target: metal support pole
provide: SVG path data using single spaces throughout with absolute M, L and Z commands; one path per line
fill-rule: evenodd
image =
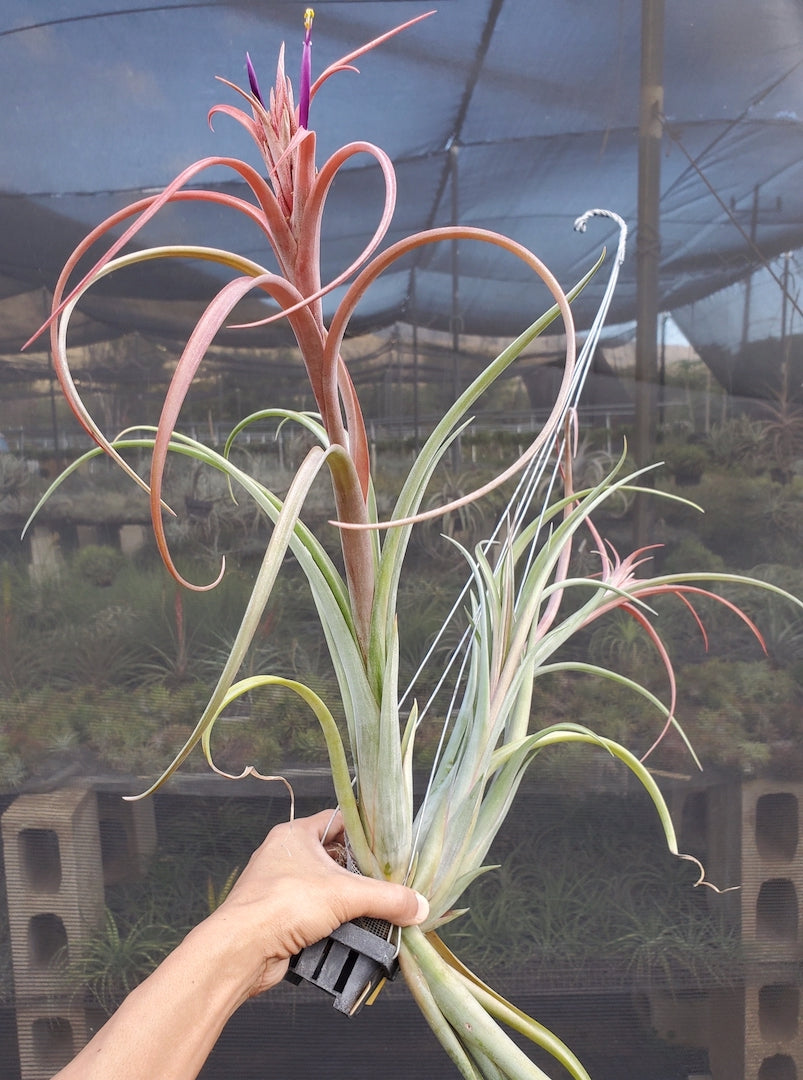
M 656 416 L 657 346 L 660 240 L 660 185 L 663 93 L 664 0 L 642 0 L 640 108 L 639 144 L 637 248 L 637 327 L 636 340 L 634 452 L 638 466 L 650 464 L 654 459 L 654 432 Z M 649 496 L 638 496 L 635 504 L 634 537 L 637 548 L 650 542 L 650 513 Z
M 454 239 L 451 244 L 451 265 L 452 293 L 451 310 L 453 399 L 459 398 L 462 388 L 460 353 L 461 344 L 460 337 L 462 322 L 460 306 L 460 288 L 459 243 Z M 458 174 L 459 148 L 456 142 L 450 146 L 451 212 L 452 225 L 456 226 L 459 222 L 459 199 Z M 455 473 L 459 472 L 462 462 L 462 453 L 461 438 L 458 434 L 452 445 L 452 467 Z
M 740 362 L 746 362 L 745 352 L 749 342 L 750 332 L 751 302 L 753 271 L 745 279 L 745 294 L 742 325 L 742 332 L 740 346 Z M 754 188 L 750 216 L 750 224 L 749 233 L 751 248 L 755 250 L 757 243 L 757 232 L 759 213 L 760 188 L 757 184 Z M 728 392 L 732 392 L 730 386 Z
M 416 267 L 414 266 L 411 272 L 410 302 L 412 329 L 413 377 L 413 427 L 414 449 L 416 456 L 420 448 L 420 412 L 419 389 L 419 350 L 417 296 Z

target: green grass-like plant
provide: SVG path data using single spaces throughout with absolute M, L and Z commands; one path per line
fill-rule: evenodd
M 694 868 L 661 852 L 659 829 L 639 798 L 592 797 L 580 798 L 558 794 L 531 799 L 526 827 L 506 832 L 493 848 L 499 871 L 479 878 L 467 891 L 468 914 L 448 928 L 448 942 L 482 971 L 515 983 L 523 970 L 540 987 L 575 987 L 591 992 L 596 986 L 661 987 L 675 992 L 733 983 L 743 970 L 738 936 L 707 908 L 705 897 L 691 888 Z
M 85 992 L 93 1003 L 110 1015 L 133 988 L 139 984 L 178 943 L 180 937 L 175 928 L 166 924 L 152 924 L 145 915 L 131 925 L 121 929 L 113 913 L 106 909 L 103 930 L 93 935 L 77 958 L 64 962 L 63 969 L 71 983 Z M 60 964 L 58 956 L 53 963 Z

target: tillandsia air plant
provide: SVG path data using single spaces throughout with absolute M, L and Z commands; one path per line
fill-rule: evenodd
M 249 56 L 247 90 L 222 80 L 246 105 L 217 105 L 209 115 L 231 117 L 251 134 L 261 157 L 260 169 L 230 157 L 209 157 L 192 164 L 159 194 L 145 197 L 97 226 L 71 255 L 58 281 L 49 322 L 56 371 L 75 415 L 98 446 L 68 468 L 59 483 L 91 455 L 106 452 L 149 492 L 153 529 L 163 561 L 174 578 L 191 589 L 210 589 L 221 579 L 199 585 L 184 580 L 172 558 L 164 525 L 163 476 L 168 454 L 185 455 L 227 476 L 233 492 L 246 493 L 274 525 L 232 650 L 196 728 L 149 793 L 180 767 L 199 743 L 214 769 L 211 736 L 216 719 L 240 694 L 275 684 L 294 691 L 309 705 L 324 732 L 335 790 L 356 864 L 364 874 L 407 883 L 428 897 L 431 915 L 425 926 L 401 930 L 398 943 L 400 968 L 422 1012 L 465 1080 L 546 1076 L 504 1031 L 501 1022 L 551 1052 L 576 1080 L 588 1078 L 582 1064 L 559 1039 L 481 982 L 441 943 L 437 928 L 459 916 L 459 899 L 470 882 L 488 869 L 485 859 L 527 769 L 544 749 L 560 744 L 588 743 L 615 756 L 638 777 L 656 806 L 671 851 L 679 851 L 667 807 L 643 760 L 579 723 L 557 723 L 538 730 L 531 715 L 533 680 L 550 672 L 577 670 L 616 680 L 644 697 L 661 715 L 664 732 L 675 723 L 673 669 L 648 607 L 650 597 L 673 593 L 687 608 L 704 592 L 701 575 L 644 576 L 650 552 L 641 550 L 620 559 L 593 527 L 594 511 L 623 491 L 640 491 L 640 473 L 625 474 L 624 458 L 609 478 L 587 490 L 574 490 L 572 471 L 577 401 L 624 255 L 624 223 L 610 212 L 591 210 L 577 221 L 578 230 L 600 213 L 619 223 L 621 237 L 601 308 L 577 356 L 570 303 L 602 260 L 567 294 L 537 256 L 513 240 L 476 227 L 436 227 L 382 247 L 395 205 L 395 174 L 387 154 L 370 142 L 349 143 L 318 168 L 310 112 L 323 83 L 385 40 L 427 16 L 413 19 L 350 54 L 312 80 L 310 59 L 312 12 L 307 10 L 298 106 L 280 52 L 275 86 L 265 98 Z M 466 388 L 439 422 L 409 469 L 387 522 L 378 520 L 364 419 L 340 346 L 361 296 L 383 272 L 426 245 L 456 240 L 490 244 L 521 260 L 546 286 L 555 301 Z M 176 368 L 156 427 L 132 428 L 110 440 L 95 423 L 72 380 L 66 348 L 69 319 L 86 290 L 106 276 L 131 264 L 168 258 L 210 261 L 233 272 L 199 317 Z M 493 535 L 474 551 L 465 551 L 466 587 L 455 599 L 455 612 L 468 612 L 468 628 L 448 662 L 434 649 L 429 660 L 442 666 L 437 686 L 449 686 L 451 703 L 423 799 L 413 800 L 413 755 L 417 735 L 430 720 L 430 703 L 399 687 L 397 596 L 406 550 L 416 523 L 477 499 L 518 477 L 513 496 Z M 276 310 L 253 328 L 285 318 L 293 331 L 317 407 L 314 415 L 271 405 L 240 420 L 221 454 L 176 430 L 182 403 L 212 341 L 224 329 L 239 301 L 256 289 L 273 300 Z M 567 343 L 563 380 L 550 417 L 529 448 L 491 483 L 446 506 L 421 510 L 432 475 L 466 424 L 476 401 L 554 320 L 561 319 Z M 336 673 L 345 719 L 345 739 L 325 702 L 303 683 L 273 672 L 237 678 L 288 550 L 305 572 Z M 373 156 L 385 181 L 384 209 L 370 243 L 355 262 L 333 280 L 322 282 L 318 249 L 328 191 L 340 170 L 358 153 Z M 273 270 L 230 251 L 191 245 L 156 247 L 123 254 L 125 246 L 163 207 L 181 200 L 208 202 L 249 219 L 276 259 Z M 560 657 L 559 648 L 585 627 L 617 608 L 639 622 L 666 666 L 669 703 L 617 672 Z M 244 428 L 267 417 L 302 425 L 315 439 L 282 499 L 234 463 L 229 451 Z M 343 552 L 340 565 L 301 519 L 305 499 L 318 475 L 328 469 Z M 248 188 L 248 197 L 190 186 L 207 169 L 223 166 Z M 596 576 L 572 577 L 570 567 L 574 544 L 590 536 L 599 558 Z M 121 224 L 127 226 L 76 285 L 70 284 L 78 263 Z M 149 483 L 145 484 L 124 458 L 126 450 L 152 450 Z M 322 298 L 339 286 L 344 293 L 327 325 Z M 745 619 L 727 600 L 714 597 Z

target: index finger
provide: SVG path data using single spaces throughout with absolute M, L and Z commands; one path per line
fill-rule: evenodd
M 327 809 L 307 818 L 310 828 L 317 836 L 322 845 L 326 845 L 332 842 L 342 841 L 344 837 L 344 825 L 342 815 L 339 809 Z

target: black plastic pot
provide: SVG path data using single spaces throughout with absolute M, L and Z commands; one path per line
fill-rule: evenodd
M 375 920 L 361 919 L 341 925 L 327 938 L 304 949 L 291 959 L 286 978 L 296 984 L 304 981 L 314 984 L 332 996 L 334 1008 L 348 1016 L 355 1016 L 387 979 L 393 980 L 398 970 L 395 942 L 387 940 L 391 925 Z

